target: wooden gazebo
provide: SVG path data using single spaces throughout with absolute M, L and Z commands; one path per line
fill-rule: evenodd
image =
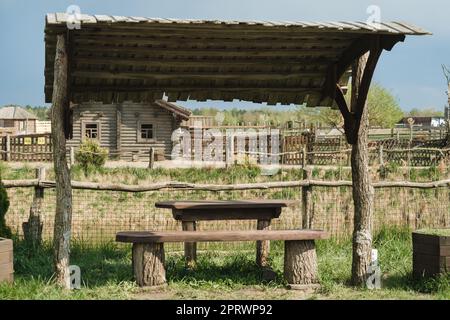
M 353 279 L 356 284 L 364 281 L 370 260 L 373 190 L 368 172 L 367 153 L 367 111 L 365 107 L 367 95 L 376 64 L 383 50 L 390 51 L 396 43 L 404 41 L 406 35 L 427 35 L 427 31 L 403 22 L 368 24 L 360 22 L 305 22 L 180 20 L 98 15 L 81 15 L 81 29 L 69 29 L 67 14 L 47 14 L 45 32 L 46 51 L 45 86 L 46 101 L 53 104 L 52 120 L 55 166 L 57 181 L 57 205 L 55 235 L 57 272 L 61 281 L 66 278 L 65 267 L 68 262 L 68 235 L 70 231 L 71 205 L 70 177 L 65 158 L 65 139 L 70 133 L 70 104 L 94 100 L 108 103 L 129 100 L 139 102 L 159 100 L 166 94 L 170 102 L 190 99 L 202 101 L 209 99 L 229 101 L 235 99 L 272 104 L 306 104 L 311 107 L 324 106 L 339 108 L 343 116 L 346 136 L 349 143 L 353 145 L 352 164 L 355 216 L 353 263 Z M 344 98 L 345 74 L 352 67 L 352 101 L 349 107 Z

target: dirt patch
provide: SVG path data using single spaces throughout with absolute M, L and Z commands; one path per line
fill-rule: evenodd
M 228 290 L 218 289 L 206 289 L 184 288 L 172 288 L 168 287 L 155 289 L 140 289 L 130 298 L 138 300 L 163 300 L 178 299 L 201 300 L 205 299 L 210 300 L 274 300 L 302 300 L 309 299 L 313 296 L 301 291 L 282 289 L 284 288 L 266 288 L 255 286 L 247 287 L 240 289 L 232 289 Z

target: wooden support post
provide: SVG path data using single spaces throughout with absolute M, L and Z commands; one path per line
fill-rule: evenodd
M 37 186 L 34 189 L 34 196 L 30 211 L 28 222 L 24 222 L 22 226 L 25 240 L 31 245 L 35 247 L 40 245 L 42 241 L 42 236 L 43 224 L 41 221 L 42 205 L 44 198 L 44 188 Z M 46 179 L 46 167 L 41 167 L 36 169 L 36 177 L 40 182 Z
M 153 147 L 151 147 L 149 151 L 149 168 L 152 169 L 154 168 L 155 156 L 155 151 Z
M 314 240 L 297 240 L 293 241 L 285 241 L 284 272 L 284 277 L 286 281 L 291 289 L 307 289 L 316 287 L 318 283 L 318 271 L 317 258 Z
M 66 153 L 65 121 L 66 108 L 69 108 L 68 83 L 68 57 L 66 49 L 66 39 L 64 35 L 57 35 L 57 39 L 54 70 L 54 77 L 51 114 L 52 128 L 52 137 L 53 155 L 56 186 L 56 208 L 54 228 L 54 237 L 53 241 L 54 249 L 54 254 L 55 276 L 58 283 L 69 290 L 70 287 L 69 262 L 70 252 L 71 222 L 72 218 L 72 193 L 70 172 L 67 164 Z
M 132 249 L 132 262 L 134 274 L 137 284 L 142 287 L 149 286 L 158 286 L 166 283 L 166 273 L 164 265 L 165 262 L 164 243 L 134 243 Z
M 11 141 L 9 133 L 6 137 L 6 160 L 7 162 L 11 161 Z
M 357 60 L 353 67 L 352 84 L 351 110 L 355 115 L 355 122 L 358 124 L 352 134 L 352 186 L 354 206 L 353 254 L 352 265 L 352 283 L 355 285 L 362 285 L 366 280 L 369 266 L 371 262 L 372 236 L 372 224 L 374 205 L 373 201 L 374 197 L 374 190 L 371 181 L 369 170 L 368 139 L 369 124 L 368 109 L 366 104 L 366 100 L 371 78 L 373 74 L 376 63 L 381 52 L 373 51 L 370 56 L 367 53 Z
M 270 250 L 270 241 L 266 240 L 262 240 L 264 241 L 257 241 L 256 244 L 256 262 L 258 266 L 263 267 L 267 267 L 269 264 L 269 260 L 268 262 Z M 271 222 L 270 220 L 258 220 L 257 223 L 257 230 L 270 230 L 270 226 Z
M 197 252 L 197 243 L 195 242 L 185 242 L 184 247 L 185 245 L 185 259 L 187 269 L 191 269 L 195 268 L 196 264 Z M 196 222 L 194 221 L 183 221 L 182 223 L 182 227 L 183 231 L 196 231 Z
M 313 204 L 312 193 L 312 186 L 306 186 L 302 187 L 302 228 L 304 229 L 308 229 L 312 228 L 312 220 L 313 212 L 312 208 Z M 304 168 L 303 171 L 303 179 L 308 180 L 312 179 L 312 170 L 309 168 Z

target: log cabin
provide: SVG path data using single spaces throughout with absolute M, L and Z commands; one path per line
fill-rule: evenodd
M 13 105 L 8 105 L 0 108 L 0 132 L 3 133 L 4 132 L 12 135 L 21 134 L 28 134 L 36 132 L 36 125 L 37 117 L 23 108 Z
M 110 158 L 129 161 L 147 161 L 150 148 L 153 147 L 158 160 L 161 160 L 172 152 L 172 132 L 177 129 L 184 120 L 188 120 L 192 112 L 180 106 L 163 100 L 157 100 L 152 103 L 145 103 L 125 102 L 113 104 L 104 104 L 100 102 L 93 102 L 71 105 L 72 136 L 67 142 L 67 146 L 77 148 L 85 138 L 95 139 L 99 141 L 100 146 L 108 150 Z

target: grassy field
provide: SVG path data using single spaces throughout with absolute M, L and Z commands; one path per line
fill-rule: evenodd
M 319 241 L 318 246 L 319 267 L 322 289 L 316 293 L 307 295 L 285 289 L 282 275 L 283 257 L 283 244 L 278 242 L 272 243 L 271 264 L 277 275 L 276 281 L 265 283 L 261 280 L 261 272 L 255 264 L 253 250 L 234 252 L 205 251 L 199 253 L 197 270 L 186 271 L 181 253 L 169 253 L 167 257 L 167 269 L 168 287 L 156 290 L 143 290 L 134 285 L 131 269 L 131 253 L 129 247 L 109 243 L 93 247 L 74 242 L 71 257 L 71 264 L 79 265 L 82 271 L 83 288 L 72 292 L 59 289 L 53 282 L 51 249 L 47 244 L 38 249 L 29 248 L 21 241 L 15 241 L 15 285 L 0 284 L 0 300 L 5 299 L 432 299 L 450 299 L 450 274 L 436 279 L 414 281 L 411 276 L 411 231 L 403 229 L 384 229 L 376 235 L 374 245 L 379 251 L 379 259 L 383 274 L 381 290 L 370 290 L 348 286 L 351 262 L 351 242 L 347 240 L 338 242 L 331 240 Z

